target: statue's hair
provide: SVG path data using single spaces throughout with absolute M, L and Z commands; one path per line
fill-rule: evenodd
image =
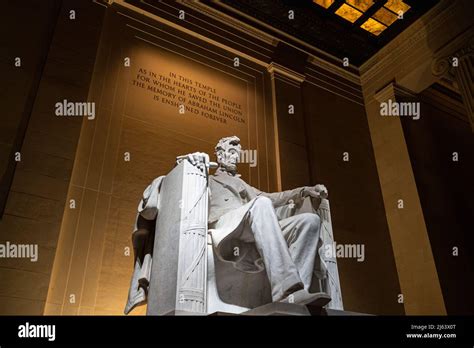
M 220 139 L 217 144 L 215 148 L 215 153 L 217 154 L 218 152 L 226 149 L 226 145 L 229 145 L 238 146 L 239 150 L 241 149 L 240 140 L 237 136 L 231 136 L 229 137 L 225 137 Z

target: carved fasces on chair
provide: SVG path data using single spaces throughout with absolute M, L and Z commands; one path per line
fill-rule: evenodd
M 179 255 L 180 255 L 177 280 L 177 309 L 189 312 L 206 313 L 206 307 L 207 259 L 205 253 L 207 245 L 207 208 L 208 204 L 207 187 L 207 173 L 202 171 L 197 167 L 185 162 L 184 166 L 183 181 L 183 191 L 181 203 L 182 215 L 180 230 Z
M 177 163 L 184 165 L 183 178 L 183 186 L 181 204 L 182 216 L 180 230 L 179 253 L 180 257 L 177 280 L 177 309 L 188 312 L 206 313 L 207 295 L 207 231 L 208 209 L 208 170 L 211 163 L 207 154 L 203 153 L 195 153 L 195 154 L 177 157 Z
M 318 208 L 317 212 L 321 219 L 321 238 L 323 242 L 323 248 L 320 253 L 327 267 L 327 277 L 321 281 L 322 290 L 330 295 L 332 300 L 327 306 L 327 308 L 334 309 L 343 310 L 342 294 L 341 291 L 337 263 L 335 256 L 327 257 L 324 247 L 328 245 L 332 247 L 334 240 L 329 201 L 326 194 L 326 198 L 322 198 Z
M 159 211 L 156 223 L 156 231 L 153 250 L 153 259 L 149 290 L 147 314 L 152 315 L 206 313 L 207 301 L 207 259 L 206 255 L 207 241 L 208 196 L 207 177 L 207 165 L 197 166 L 187 161 L 178 161 L 177 165 L 163 180 L 159 194 Z

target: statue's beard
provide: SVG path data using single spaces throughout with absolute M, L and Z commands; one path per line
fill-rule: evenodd
M 236 164 L 229 162 L 225 162 L 223 161 L 219 163 L 219 166 L 224 170 L 228 172 L 233 173 L 235 174 L 237 171 L 237 166 Z

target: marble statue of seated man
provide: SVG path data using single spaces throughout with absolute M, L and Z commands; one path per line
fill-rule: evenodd
M 265 268 L 271 287 L 273 302 L 277 301 L 324 306 L 332 299 L 325 293 L 309 293 L 314 269 L 321 270 L 325 267 L 317 251 L 320 246 L 321 221 L 318 215 L 313 213 L 303 213 L 278 220 L 275 208 L 287 205 L 290 200 L 298 204 L 306 197 L 327 198 L 327 190 L 322 184 L 311 187 L 302 187 L 281 192 L 269 193 L 263 192 L 246 183 L 237 172 L 237 165 L 241 149 L 240 140 L 236 135 L 220 139 L 215 149 L 218 165 L 215 175 L 209 175 L 210 196 L 208 226 L 216 252 L 221 259 L 234 262 L 236 268 L 250 272 Z M 206 153 L 193 153 L 179 158 L 197 166 L 203 166 L 210 159 Z
M 301 206 L 305 197 L 320 198 L 327 198 L 327 190 L 322 184 L 311 187 L 302 187 L 287 191 L 271 193 L 262 192 L 246 183 L 237 172 L 237 164 L 241 150 L 240 139 L 235 136 L 220 139 L 214 151 L 217 157 L 217 169 L 214 175 L 208 175 L 209 200 L 208 227 L 215 254 L 221 261 L 230 262 L 237 269 L 244 272 L 255 273 L 265 270 L 271 289 L 272 301 L 302 304 L 311 304 L 322 307 L 330 301 L 331 297 L 324 292 L 309 293 L 313 275 L 322 280 L 327 276 L 327 267 L 318 251 L 322 248 L 321 221 L 316 213 L 303 213 L 295 215 L 282 213 L 291 201 L 296 206 Z M 156 223 L 158 218 L 162 183 L 165 176 L 159 176 L 147 187 L 139 204 L 137 218 L 132 238 L 134 247 L 135 263 L 125 313 L 129 313 L 134 307 L 147 302 L 151 276 L 153 247 Z M 177 162 L 188 161 L 206 175 L 210 163 L 208 154 L 199 152 L 177 157 Z

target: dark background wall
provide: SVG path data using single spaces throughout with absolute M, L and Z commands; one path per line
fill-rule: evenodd
M 59 12 L 61 1 L 49 1 L 36 1 L 24 2 L 8 1 L 3 6 L 4 13 L 9 13 L 0 22 L 1 32 L 9 35 L 2 35 L 1 39 L 0 67 L 4 81 L 0 90 L 0 102 L 2 106 L 2 126 L 0 130 L 0 216 L 3 212 L 16 165 L 14 158 L 15 152 L 20 151 L 29 119 L 53 36 L 54 30 Z M 20 58 L 20 66 L 16 66 L 16 58 Z
M 397 303 L 397 297 L 400 292 L 397 273 L 385 213 L 366 115 L 360 88 L 356 83 L 340 78 L 315 66 L 306 72 L 308 77 L 303 86 L 303 98 L 309 153 L 311 183 L 324 183 L 328 187 L 335 241 L 341 244 L 365 244 L 365 261 L 359 262 L 350 258 L 339 258 L 338 263 L 344 305 L 346 310 L 377 314 L 404 314 L 403 304 Z M 343 152 L 349 152 L 349 162 L 343 161 Z
M 419 195 L 448 315 L 449 314 L 465 315 L 474 313 L 474 240 L 472 219 L 474 210 L 474 185 L 473 181 L 474 171 L 474 137 L 468 121 L 461 108 L 456 107 L 456 101 L 450 101 L 439 92 L 439 85 L 430 88 L 420 95 L 421 101 L 421 116 L 420 120 L 403 119 L 402 124 Z M 453 152 L 459 152 L 459 162 L 453 162 Z M 458 247 L 459 255 L 453 256 L 453 247 Z
M 39 256 L 37 263 L 26 259 L 0 259 L 0 314 L 43 314 L 66 196 L 76 151 L 76 147 L 81 128 L 82 118 L 64 120 L 54 115 L 54 104 L 64 99 L 72 101 L 86 101 L 105 8 L 91 1 L 71 0 L 64 1 L 44 0 L 2 2 L 0 66 L 2 79 L 0 98 L 2 125 L 0 129 L 0 175 L 2 179 L 2 199 L 7 197 L 5 209 L 0 221 L 0 243 L 38 244 Z M 12 156 L 17 151 L 21 152 L 21 161 L 15 166 Z M 14 67 L 14 57 L 22 57 L 22 67 Z M 69 10 L 76 10 L 76 20 L 69 19 Z

